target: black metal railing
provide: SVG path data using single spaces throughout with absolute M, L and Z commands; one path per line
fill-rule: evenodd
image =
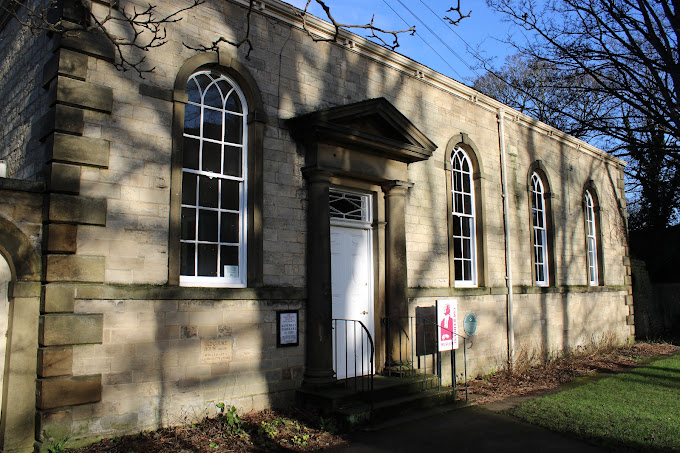
M 403 376 L 422 376 L 423 382 L 423 389 L 427 389 L 427 378 L 428 372 L 437 376 L 438 387 L 441 388 L 443 362 L 441 353 L 438 349 L 438 335 L 439 329 L 449 332 L 452 336 L 457 335 L 462 341 L 464 371 L 465 401 L 468 402 L 467 369 L 467 338 L 451 330 L 438 325 L 435 321 L 422 316 L 413 316 L 409 317 L 397 317 L 383 318 L 381 322 L 385 336 L 385 342 L 387 349 L 387 361 L 384 374 Z M 451 382 L 452 388 L 455 394 L 457 377 L 456 362 L 456 348 L 450 351 Z
M 372 403 L 372 394 L 374 387 L 375 361 L 375 348 L 373 339 L 368 329 L 361 321 L 346 319 L 332 319 L 334 337 L 333 366 L 337 378 L 343 381 L 347 388 L 352 388 L 356 392 L 368 392 Z

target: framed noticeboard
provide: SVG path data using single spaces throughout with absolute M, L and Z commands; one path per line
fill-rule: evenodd
M 299 331 L 298 326 L 299 314 L 297 310 L 293 310 L 289 311 L 277 311 L 277 324 L 278 340 L 277 344 L 279 347 L 290 346 L 297 346 L 299 343 Z

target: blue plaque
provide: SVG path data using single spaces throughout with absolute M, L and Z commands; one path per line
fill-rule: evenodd
M 476 316 L 472 313 L 468 313 L 464 318 L 464 330 L 467 335 L 470 336 L 474 335 L 476 331 L 477 327 L 477 321 Z

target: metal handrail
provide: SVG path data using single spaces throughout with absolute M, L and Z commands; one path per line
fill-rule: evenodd
M 382 318 L 381 323 L 386 326 L 385 332 L 389 340 L 392 323 L 396 320 L 407 320 L 409 332 L 415 330 L 414 327 L 419 322 L 433 326 L 437 329 L 442 329 L 463 339 L 464 369 L 465 399 L 467 403 L 468 399 L 467 370 L 467 340 L 468 338 L 438 324 L 421 316 L 410 316 L 406 317 L 396 317 Z M 432 355 L 432 368 L 434 373 L 435 367 L 435 356 L 439 354 L 427 354 L 417 355 L 415 341 L 411 340 L 413 336 L 399 328 L 399 357 L 400 365 L 403 365 L 404 356 L 406 355 L 402 349 L 402 335 L 404 335 L 410 344 L 410 356 L 409 367 L 414 373 L 418 371 L 414 366 L 416 356 L 420 364 L 420 356 Z M 451 355 L 452 383 L 452 387 L 455 393 L 456 387 L 456 375 L 455 348 Z M 441 387 L 441 357 L 438 358 L 436 367 L 438 379 L 438 386 Z M 425 329 L 422 329 L 422 343 L 425 344 Z M 425 386 L 426 374 L 423 370 L 423 386 Z M 427 367 L 426 362 L 423 367 L 426 371 Z
M 360 320 L 344 319 L 336 319 L 332 319 L 335 338 L 335 346 L 334 357 L 335 359 L 334 368 L 337 374 L 338 370 L 338 335 L 340 331 L 339 325 L 344 327 L 345 349 L 345 385 L 348 389 L 353 383 L 353 388 L 355 392 L 359 390 L 359 383 L 361 384 L 360 391 L 369 393 L 369 401 L 371 408 L 371 413 L 373 408 L 373 398 L 375 366 L 374 360 L 375 354 L 375 348 L 373 339 L 367 327 Z M 350 351 L 348 345 L 348 333 L 352 334 L 354 350 L 351 354 L 354 360 L 352 368 L 349 367 Z M 365 361 L 366 353 L 368 353 L 368 369 L 365 369 L 366 359 Z M 351 378 L 347 378 L 351 369 L 355 375 Z M 359 330 L 359 336 L 360 342 L 357 344 L 357 330 Z

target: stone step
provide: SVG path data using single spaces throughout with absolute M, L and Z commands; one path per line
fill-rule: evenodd
M 358 378 L 354 380 L 341 381 L 333 385 L 320 388 L 303 388 L 297 391 L 298 404 L 303 407 L 315 407 L 326 413 L 330 413 L 347 404 L 356 401 L 362 401 L 369 402 L 372 398 L 374 402 L 390 399 L 436 387 L 437 383 L 437 377 L 432 375 L 409 377 L 400 378 L 396 377 L 374 376 L 373 392 L 369 391 L 370 386 L 368 378 Z
M 406 416 L 413 416 L 419 413 L 424 413 L 433 408 L 446 405 L 465 404 L 464 401 L 456 404 L 454 393 L 450 388 L 440 390 L 431 389 L 415 393 L 405 394 L 401 396 L 375 402 L 372 409 L 370 403 L 363 401 L 356 401 L 340 407 L 335 411 L 335 415 L 348 424 L 354 426 L 360 426 L 365 427 L 382 423 L 395 418 Z
M 298 404 L 302 407 L 319 409 L 323 415 L 334 415 L 341 421 L 353 426 L 382 423 L 386 420 L 433 408 L 439 406 L 452 404 L 455 399 L 453 391 L 449 387 L 438 389 L 438 377 L 433 375 L 409 377 L 396 377 L 374 376 L 374 389 L 372 393 L 367 391 L 368 385 L 365 381 L 362 390 L 361 382 L 344 381 L 337 384 L 319 389 L 302 389 L 298 391 Z

